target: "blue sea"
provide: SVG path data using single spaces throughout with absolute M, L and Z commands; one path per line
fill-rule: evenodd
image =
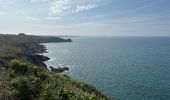
M 85 82 L 94 86 L 105 94 L 111 98 L 115 100 L 170 100 L 170 37 L 75 37 L 71 39 L 75 42 L 67 43 L 45 43 L 48 53 L 43 54 L 51 58 L 50 60 L 45 63 L 49 66 L 53 66 L 58 67 L 67 66 L 71 69 L 64 73 L 75 79 Z

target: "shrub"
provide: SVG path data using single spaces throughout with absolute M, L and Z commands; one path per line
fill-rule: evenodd
M 14 89 L 14 93 L 18 96 L 17 97 L 21 99 L 19 100 L 30 100 L 31 96 L 30 94 L 31 92 L 29 85 L 29 83 L 26 79 L 22 78 L 18 78 L 18 79 L 13 80 L 10 85 L 12 85 L 10 86 Z
M 63 100 L 67 100 L 73 96 L 75 94 L 73 92 L 68 90 L 64 88 L 61 88 L 59 92 L 59 98 Z
M 27 71 L 28 73 L 29 66 L 28 68 L 27 64 L 21 63 L 17 60 L 13 60 L 9 62 L 9 71 L 14 72 L 14 73 L 20 75 L 24 75 Z

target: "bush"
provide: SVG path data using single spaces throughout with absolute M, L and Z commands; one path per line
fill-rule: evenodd
M 30 100 L 31 96 L 30 94 L 31 92 L 29 87 L 29 83 L 26 79 L 22 78 L 19 78 L 11 82 L 11 86 L 14 90 L 14 91 L 18 98 L 20 98 L 20 100 Z
M 13 79 L 10 83 L 10 86 L 11 88 L 20 100 L 31 100 L 33 98 L 37 98 L 39 95 L 41 88 L 40 82 L 39 79 L 38 79 L 35 77 L 21 77 Z
M 61 88 L 59 92 L 59 98 L 63 100 L 67 100 L 73 96 L 75 94 L 73 92 L 68 90 L 64 88 Z
M 14 72 L 14 73 L 20 75 L 24 75 L 27 71 L 28 73 L 29 67 L 26 65 L 28 64 L 21 63 L 17 60 L 13 60 L 9 62 L 9 71 Z

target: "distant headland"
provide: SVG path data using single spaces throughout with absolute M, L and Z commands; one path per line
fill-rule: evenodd
M 32 63 L 39 66 L 46 66 L 43 62 L 49 60 L 49 58 L 42 55 L 38 55 L 37 53 L 42 53 L 46 51 L 46 48 L 42 45 L 39 44 L 41 43 L 58 42 L 72 42 L 72 40 L 70 39 L 64 39 L 59 37 L 45 36 L 25 35 L 27 34 L 23 33 L 19 33 L 18 35 L 0 34 L 0 65 L 7 67 L 8 62 L 13 59 L 17 59 L 21 61 L 26 62 Z

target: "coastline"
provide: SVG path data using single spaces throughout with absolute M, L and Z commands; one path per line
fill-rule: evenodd
M 15 97 L 14 100 L 18 100 L 17 98 L 50 98 L 55 98 L 55 99 L 52 100 L 59 100 L 57 99 L 56 99 L 56 93 L 58 94 L 57 97 L 66 98 L 71 100 L 77 98 L 85 98 L 82 100 L 89 98 L 89 100 L 94 100 L 92 99 L 99 100 L 111 100 L 101 92 L 99 91 L 94 87 L 90 85 L 80 81 L 72 79 L 69 76 L 61 74 L 57 74 L 53 71 L 48 71 L 47 66 L 44 62 L 50 59 L 50 58 L 43 55 L 37 54 L 39 53 L 43 53 L 47 50 L 45 46 L 40 44 L 41 43 L 56 42 L 72 42 L 71 38 L 70 40 L 59 38 L 52 38 L 42 37 L 32 36 L 6 35 L 2 35 L 4 36 L 0 36 L 0 45 L 2 45 L 0 48 L 0 74 L 3 75 L 1 80 L 0 78 L 0 86 L 7 86 L 0 89 L 0 98 L 6 98 L 6 96 L 9 98 Z M 28 91 L 32 91 L 36 90 L 40 92 L 33 93 Z M 34 85 L 38 85 L 39 89 L 33 87 L 38 87 Z M 12 96 L 7 93 L 13 93 Z M 21 87 L 14 87 L 17 86 L 15 85 L 20 86 L 21 83 Z M 33 83 L 37 81 L 37 84 Z M 50 97 L 46 94 L 46 93 L 50 95 Z M 50 40 L 50 38 L 53 39 L 55 40 Z M 31 80 L 36 80 L 34 81 L 29 81 Z M 11 84 L 16 84 L 14 85 L 9 85 Z M 35 95 L 34 97 L 31 95 Z M 23 91 L 21 90 L 26 89 Z M 59 70 L 61 70 L 60 67 Z M 48 87 L 50 88 L 45 88 Z M 15 92 L 18 91 L 20 92 Z
M 50 59 L 50 58 L 43 55 L 38 54 L 46 52 L 46 47 L 40 43 L 58 42 L 72 42 L 72 40 L 70 39 L 64 39 L 57 37 L 45 37 L 29 35 L 0 35 L 0 46 L 1 44 L 0 51 L 0 66 L 7 68 L 8 64 L 8 62 L 14 59 L 17 59 L 23 62 L 30 63 L 34 64 L 41 67 L 47 67 L 47 66 L 44 62 Z

